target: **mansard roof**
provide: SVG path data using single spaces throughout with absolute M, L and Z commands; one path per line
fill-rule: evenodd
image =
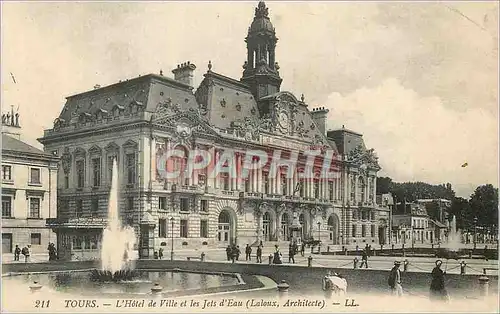
M 146 111 L 150 112 L 154 112 L 159 102 L 169 99 L 172 102 L 178 104 L 183 108 L 196 107 L 196 101 L 192 92 L 192 87 L 183 83 L 170 78 L 154 74 L 149 74 L 103 87 L 96 88 L 92 90 L 67 97 L 66 103 L 60 115 L 57 120 L 68 124 L 75 117 L 79 118 L 84 117 L 92 117 L 97 115 L 97 113 L 106 114 L 111 114 L 114 109 L 127 110 L 132 106 L 137 106 Z
M 206 115 L 208 123 L 218 128 L 225 129 L 230 128 L 233 122 L 249 117 L 259 117 L 259 110 L 254 97 L 246 85 L 236 80 L 209 70 L 204 76 L 204 78 L 196 92 L 196 98 L 201 107 L 206 108 Z

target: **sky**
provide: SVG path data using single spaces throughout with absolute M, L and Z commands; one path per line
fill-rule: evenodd
M 389 176 L 395 181 L 422 181 L 434 184 L 450 182 L 458 196 L 468 197 L 478 185 L 489 183 L 498 186 L 498 7 L 497 1 L 481 2 L 267 2 L 271 19 L 279 38 L 276 55 L 283 81 L 281 90 L 291 91 L 299 98 L 302 93 L 310 108 L 321 106 L 329 109 L 328 128 L 345 127 L 362 133 L 367 147 L 375 149 L 382 167 L 380 176 Z M 141 75 L 163 71 L 167 76 L 180 63 L 188 61 L 197 65 L 195 85 L 200 84 L 210 59 L 215 72 L 239 79 L 246 56 L 245 38 L 258 2 L 228 2 L 2 2 L 1 37 L 1 58 L 2 110 L 19 107 L 24 140 L 41 148 L 36 138 L 43 136 L 43 130 L 51 128 L 65 103 L 65 97 L 91 89 L 97 84 L 104 86 Z

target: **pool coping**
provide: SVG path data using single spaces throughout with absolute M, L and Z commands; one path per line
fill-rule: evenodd
M 215 287 L 203 288 L 205 289 L 198 288 L 175 290 L 166 291 L 156 296 L 151 293 L 99 293 L 100 297 L 107 298 L 139 297 L 146 298 L 156 297 L 160 296 L 164 298 L 176 297 L 177 298 L 199 296 L 209 296 L 223 294 L 230 294 L 273 289 L 277 286 L 265 284 L 259 277 L 264 277 L 273 282 L 273 280 L 267 277 L 258 275 L 250 275 L 233 272 L 202 271 L 194 270 L 193 271 L 177 268 L 154 268 L 150 269 L 146 268 L 137 268 L 136 271 L 157 272 L 178 272 L 226 276 L 230 276 L 236 279 L 238 283 L 233 285 L 227 285 Z M 87 268 L 89 269 L 69 270 L 41 271 L 37 272 L 15 272 L 3 273 L 1 277 L 12 277 L 26 275 L 49 274 L 56 273 L 89 272 L 98 268 Z M 93 296 L 91 293 L 87 296 Z

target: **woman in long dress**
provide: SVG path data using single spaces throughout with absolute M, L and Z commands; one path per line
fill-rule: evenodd
M 441 268 L 442 262 L 441 260 L 436 260 L 436 267 L 432 270 L 431 275 L 432 279 L 430 287 L 430 296 L 431 300 L 446 301 L 448 300 L 448 294 L 445 288 L 444 275 L 445 274 Z

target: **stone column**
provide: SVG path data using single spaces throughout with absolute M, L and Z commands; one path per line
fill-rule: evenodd
M 259 192 L 259 193 L 263 191 L 263 185 L 262 174 L 262 170 L 261 168 L 257 170 L 257 192 Z

